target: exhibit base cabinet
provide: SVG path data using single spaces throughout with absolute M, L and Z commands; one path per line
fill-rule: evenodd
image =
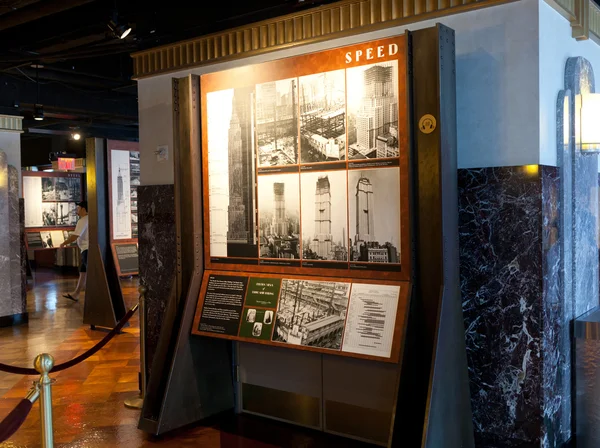
M 454 31 L 442 25 L 370 42 L 173 80 L 173 103 L 177 271 L 154 356 L 139 427 L 149 433 L 161 434 L 227 411 L 253 414 L 383 446 L 469 447 L 474 446 L 459 282 Z

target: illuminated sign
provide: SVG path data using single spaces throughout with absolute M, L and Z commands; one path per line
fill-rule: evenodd
M 58 170 L 64 171 L 73 170 L 75 169 L 75 158 L 67 158 L 59 157 L 58 160 Z

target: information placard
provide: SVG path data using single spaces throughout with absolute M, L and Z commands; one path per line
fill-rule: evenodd
M 232 336 L 237 336 L 248 281 L 248 277 L 238 276 L 210 275 L 208 278 L 201 317 L 198 327 L 199 331 L 222 334 Z
M 112 245 L 114 257 L 117 264 L 117 269 L 120 276 L 127 275 L 138 275 L 139 267 L 138 245 L 134 242 L 130 243 L 115 243 Z

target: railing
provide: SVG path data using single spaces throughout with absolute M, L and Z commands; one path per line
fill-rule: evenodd
M 99 351 L 120 331 L 138 309 L 145 301 L 146 288 L 140 285 L 139 292 L 139 303 L 129 310 L 120 322 L 100 341 L 89 350 L 73 359 L 55 366 L 53 357 L 46 353 L 38 355 L 34 361 L 34 369 L 7 365 L 0 363 L 0 371 L 14 374 L 27 375 L 40 375 L 40 379 L 34 382 L 32 388 L 27 395 L 0 423 L 0 444 L 12 436 L 20 427 L 25 420 L 35 402 L 40 399 L 41 434 L 42 448 L 53 448 L 52 391 L 51 386 L 54 381 L 48 374 L 67 369 L 85 360 Z M 141 365 L 142 377 L 142 400 L 145 386 L 145 369 L 143 361 Z M 143 315 L 140 322 L 143 332 Z M 142 407 L 138 401 L 137 406 L 127 406 L 130 407 Z M 142 332 L 141 341 L 145 339 Z M 141 350 L 143 355 L 143 343 Z

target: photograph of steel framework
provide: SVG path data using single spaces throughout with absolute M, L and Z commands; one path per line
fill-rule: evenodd
M 258 167 L 266 166 L 293 165 L 298 163 L 298 117 L 297 78 L 264 83 L 256 85 L 256 96 L 255 123 L 257 139 Z
M 348 305 L 350 290 L 350 283 L 283 279 L 272 341 L 298 345 L 302 345 L 336 350 L 340 350 Z
M 260 239 L 260 258 L 277 258 L 300 259 L 300 196 L 299 173 L 264 175 L 258 176 L 259 235 Z
M 301 174 L 302 207 L 302 223 L 303 259 L 322 260 L 348 261 L 347 196 L 347 178 L 345 169 L 340 171 L 312 172 L 305 172 Z
M 332 71 L 305 76 L 299 78 L 299 97 L 301 124 L 300 132 L 301 138 L 301 163 L 309 163 L 346 160 L 346 109 L 345 70 Z
M 364 159 L 398 157 L 399 153 L 398 136 L 398 61 L 392 61 L 379 63 L 347 69 L 348 134 L 348 159 Z

